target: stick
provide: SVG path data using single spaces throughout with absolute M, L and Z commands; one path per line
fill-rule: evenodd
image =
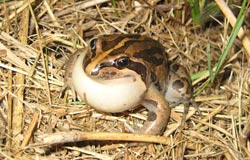
M 143 142 L 147 142 L 165 144 L 169 144 L 170 142 L 170 138 L 161 136 L 148 135 L 144 134 L 138 134 L 122 133 L 118 133 L 98 132 L 87 132 L 73 131 L 71 132 L 60 132 L 52 134 L 47 134 L 42 136 L 42 143 L 46 144 L 50 144 L 50 145 L 54 144 L 63 143 L 74 142 L 95 140 L 104 141 L 110 140 L 115 141 L 128 141 Z
M 229 21 L 232 27 L 234 27 L 236 23 L 236 18 L 233 13 L 225 2 L 224 0 L 215 0 L 215 1 L 225 16 Z M 250 56 L 250 41 L 246 35 L 242 27 L 241 27 L 238 33 L 238 38 L 242 40 L 242 43 L 244 47 L 245 48 L 248 55 L 248 59 Z

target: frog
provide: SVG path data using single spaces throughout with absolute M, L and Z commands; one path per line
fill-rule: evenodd
M 144 123 L 143 127 L 135 131 L 136 133 L 156 135 L 161 135 L 166 128 L 170 117 L 172 107 L 180 103 L 184 103 L 184 115 L 181 123 L 184 123 L 192 97 L 192 87 L 190 78 L 188 73 L 184 67 L 176 63 L 169 62 L 167 56 L 165 49 L 160 42 L 144 35 L 136 34 L 111 34 L 104 35 L 94 38 L 89 42 L 89 46 L 77 51 L 69 60 L 66 64 L 65 78 L 64 82 L 65 84 L 62 89 L 63 92 L 69 88 L 73 91 L 73 97 L 78 97 L 96 110 L 101 112 L 110 113 L 118 113 L 135 109 L 140 106 L 145 107 L 148 111 L 147 119 Z

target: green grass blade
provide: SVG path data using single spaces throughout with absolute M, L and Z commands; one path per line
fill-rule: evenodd
M 237 22 L 229 38 L 229 40 L 226 47 L 225 48 L 222 53 L 220 57 L 219 58 L 218 62 L 216 66 L 216 68 L 213 79 L 211 81 L 213 82 L 215 78 L 215 77 L 218 73 L 226 58 L 229 53 L 229 51 L 231 48 L 233 44 L 238 32 L 241 27 L 242 24 L 244 20 L 244 16 L 242 16 Z
M 211 56 L 210 47 L 210 43 L 207 44 L 206 52 L 207 56 L 208 68 L 209 72 L 210 80 L 213 79 L 214 76 L 211 63 Z
M 208 22 L 213 20 L 212 17 L 218 17 L 218 14 L 219 16 L 221 12 L 219 8 L 215 2 L 212 2 L 210 3 L 205 6 L 204 7 L 204 8 L 199 18 L 200 20 L 200 25 L 203 26 Z
M 211 82 L 213 82 L 215 78 L 215 77 L 218 73 L 220 71 L 221 67 L 223 64 L 226 58 L 229 53 L 229 51 L 231 48 L 235 39 L 237 36 L 238 32 L 241 27 L 244 20 L 244 16 L 245 17 L 243 14 L 245 9 L 246 4 L 246 0 L 244 0 L 242 4 L 241 9 L 237 17 L 237 20 L 235 25 L 233 29 L 229 38 L 228 44 L 227 44 L 222 53 L 220 57 L 219 58 L 218 62 L 216 66 L 216 68 L 213 79 L 211 79 Z
M 199 4 L 199 0 L 189 0 L 189 2 L 191 6 L 192 10 L 191 8 L 191 13 L 194 25 L 195 24 L 200 24 L 200 11 Z
M 119 17 L 119 14 L 116 9 L 117 8 L 116 4 L 116 0 L 112 0 L 112 6 L 114 7 L 115 11 L 115 16 L 118 17 Z

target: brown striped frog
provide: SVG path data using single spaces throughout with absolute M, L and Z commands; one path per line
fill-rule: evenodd
M 169 64 L 164 47 L 157 41 L 151 38 L 145 36 L 134 34 L 113 34 L 111 35 L 104 35 L 90 41 L 90 46 L 78 51 L 69 61 L 66 66 L 65 83 L 63 90 L 64 91 L 69 87 L 76 92 L 79 97 L 96 110 L 111 113 L 115 113 L 133 109 L 141 105 L 145 107 L 148 111 L 148 116 L 142 128 L 136 132 L 147 134 L 162 134 L 168 123 L 171 111 L 169 103 L 174 104 L 184 103 L 185 109 L 182 123 L 184 123 L 192 95 L 191 82 L 185 68 L 175 63 Z

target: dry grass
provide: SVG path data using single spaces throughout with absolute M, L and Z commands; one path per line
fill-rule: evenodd
M 157 0 L 147 1 L 140 0 L 138 1 L 128 0 L 116 2 L 116 7 L 108 0 L 73 1 L 55 0 L 51 2 L 45 1 L 23 0 L 25 1 L 10 1 L 0 4 L 0 77 L 1 81 L 0 96 L 0 159 L 152 159 L 250 159 L 250 142 L 246 140 L 246 147 L 239 141 L 244 126 L 250 125 L 248 121 L 250 109 L 250 80 L 249 57 L 243 47 L 241 40 L 237 39 L 214 83 L 208 85 L 195 99 L 201 111 L 202 115 L 195 114 L 194 108 L 191 107 L 184 131 L 178 129 L 179 123 L 173 119 L 181 119 L 183 109 L 182 105 L 173 108 L 172 117 L 163 136 L 159 137 L 143 135 L 119 134 L 114 132 L 124 132 L 124 124 L 128 123 L 135 126 L 141 126 L 141 122 L 146 119 L 146 111 L 142 108 L 135 111 L 113 115 L 99 113 L 79 102 L 73 102 L 71 93 L 64 100 L 59 97 L 61 88 L 63 84 L 64 64 L 77 48 L 83 48 L 87 40 L 96 35 L 118 33 L 137 33 L 149 36 L 160 41 L 166 48 L 169 54 L 169 59 L 179 62 L 188 68 L 192 76 L 199 72 L 208 70 L 206 48 L 210 43 L 211 62 L 213 67 L 226 44 L 232 28 L 223 17 L 211 24 L 202 28 L 193 25 L 190 15 L 190 9 L 184 2 L 174 3 L 175 1 L 164 4 Z M 208 78 L 208 75 L 201 75 L 193 83 L 195 92 L 200 90 Z M 71 138 L 77 133 L 82 134 L 79 139 L 86 139 L 79 142 L 72 142 Z M 52 145 L 53 141 L 65 141 L 67 135 L 70 143 Z M 45 135 L 54 136 L 48 143 L 42 143 Z M 245 20 L 246 32 L 249 33 L 249 15 Z M 248 134 L 245 126 L 243 133 Z M 58 135 L 51 134 L 62 132 Z M 107 132 L 116 134 L 107 134 Z

